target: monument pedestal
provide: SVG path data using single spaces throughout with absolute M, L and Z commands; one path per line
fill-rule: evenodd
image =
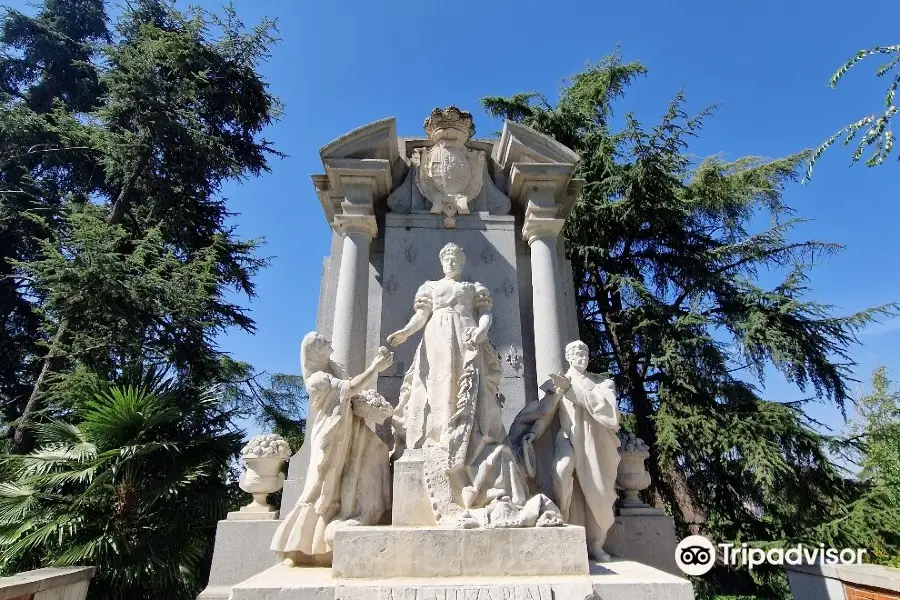
M 501 574 L 505 577 L 560 575 L 587 575 L 589 571 L 584 528 L 576 526 L 530 528 L 484 529 L 393 527 L 349 527 L 336 532 L 332 567 L 333 577 L 344 579 L 427 578 L 440 577 L 493 577 Z
M 401 458 L 394 463 L 393 474 L 392 516 L 391 523 L 396 526 L 433 526 L 437 525 L 428 497 L 425 481 L 423 450 L 419 449 L 407 449 Z
M 617 509 L 614 523 L 608 533 L 604 548 L 608 553 L 624 559 L 636 561 L 663 571 L 676 575 L 681 573 L 675 562 L 675 552 L 678 542 L 673 518 L 660 509 L 648 508 Z
M 575 526 L 538 528 L 476 529 L 469 530 L 431 527 L 349 527 L 335 532 L 333 567 L 288 567 L 277 565 L 234 586 L 229 600 L 584 600 L 589 597 L 604 600 L 693 600 L 692 586 L 688 581 L 634 561 L 618 559 L 603 564 L 591 563 L 587 558 L 584 528 Z
M 231 586 L 263 571 L 278 562 L 276 555 L 270 549 L 271 541 L 281 520 L 223 520 L 218 523 L 208 585 L 199 596 L 197 600 L 228 600 Z

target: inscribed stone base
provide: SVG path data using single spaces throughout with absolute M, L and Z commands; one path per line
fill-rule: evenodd
M 694 600 L 693 589 L 689 581 L 631 561 L 615 559 L 602 565 L 592 565 L 588 575 L 510 577 L 506 576 L 357 579 L 343 579 L 334 577 L 330 568 L 289 568 L 278 565 L 233 587 L 231 600 L 585 600 L 589 598 L 596 600 Z
M 675 550 L 678 542 L 673 518 L 667 515 L 661 510 L 655 509 L 655 514 L 617 514 L 613 525 L 610 529 L 604 547 L 606 552 L 620 558 L 631 560 L 677 575 L 681 573 L 675 562 Z M 642 513 L 649 509 L 642 509 Z
M 269 547 L 280 520 L 223 520 L 218 523 L 208 586 L 199 596 L 199 600 L 227 600 L 231 586 L 265 570 L 278 562 L 278 557 Z
M 397 526 L 433 526 L 437 525 L 433 510 L 430 505 L 425 484 L 423 451 L 419 449 L 406 449 L 402 457 L 394 463 L 393 477 L 392 512 L 391 524 Z
M 490 529 L 391 527 L 349 527 L 336 531 L 332 567 L 336 578 L 441 577 L 587 575 L 589 571 L 584 528 L 576 526 L 532 528 Z

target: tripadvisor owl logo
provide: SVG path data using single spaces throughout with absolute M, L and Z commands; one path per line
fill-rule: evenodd
M 675 560 L 677 565 L 682 572 L 690 576 L 699 576 L 708 573 L 716 562 L 718 547 L 723 565 L 752 568 L 765 564 L 776 566 L 808 564 L 842 565 L 861 564 L 868 550 L 847 548 L 841 549 L 829 548 L 822 544 L 815 546 L 801 544 L 789 547 L 775 547 L 766 549 L 762 547 L 752 547 L 747 543 L 742 543 L 739 547 L 732 543 L 723 543 L 715 544 L 704 536 L 692 535 L 682 540 L 676 547 Z
M 712 569 L 716 556 L 715 547 L 711 541 L 701 535 L 693 535 L 683 539 L 676 547 L 675 556 L 676 564 L 686 575 L 695 576 L 704 575 Z

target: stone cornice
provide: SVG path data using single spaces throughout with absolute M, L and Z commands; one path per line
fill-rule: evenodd
M 549 189 L 554 200 L 558 202 L 564 194 L 575 170 L 575 164 L 525 163 L 516 163 L 512 168 L 509 183 L 509 196 L 513 202 L 524 204 L 532 200 L 533 192 L 540 191 L 533 188 Z
M 323 161 L 332 158 L 380 159 L 388 160 L 392 164 L 399 156 L 395 119 L 390 117 L 366 124 L 347 133 L 320 148 L 319 153 Z
M 381 159 L 336 159 L 328 158 L 323 160 L 333 196 L 346 196 L 345 184 L 358 185 L 362 179 L 370 180 L 371 193 L 374 198 L 386 197 L 390 192 L 392 184 L 390 161 Z
M 511 171 L 515 163 L 552 163 L 577 165 L 581 160 L 578 154 L 550 137 L 540 133 L 526 126 L 507 120 L 504 125 L 500 140 L 494 149 L 494 158 L 508 175 Z

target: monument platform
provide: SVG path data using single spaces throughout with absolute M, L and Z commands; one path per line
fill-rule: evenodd
M 335 577 L 331 569 L 319 567 L 288 567 L 277 565 L 233 587 L 230 600 L 585 600 L 589 598 L 597 600 L 694 600 L 692 585 L 686 580 L 633 561 L 614 559 L 607 563 L 590 565 L 588 574 L 563 576 L 443 577 L 352 579 Z

